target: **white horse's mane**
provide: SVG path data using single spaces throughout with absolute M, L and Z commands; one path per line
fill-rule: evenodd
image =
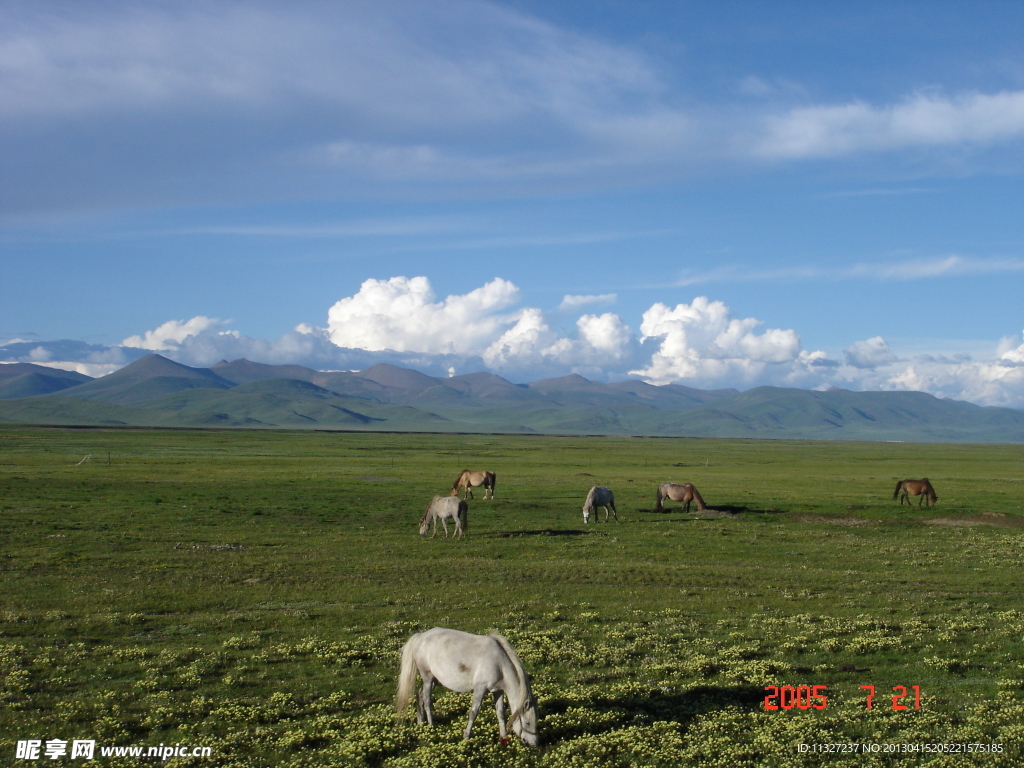
M 500 644 L 515 669 L 519 684 L 519 694 L 516 702 L 510 702 L 513 710 L 508 719 L 509 727 L 513 724 L 533 702 L 533 697 L 529 682 L 522 663 L 516 652 L 505 637 L 496 632 L 492 632 L 488 635 Z

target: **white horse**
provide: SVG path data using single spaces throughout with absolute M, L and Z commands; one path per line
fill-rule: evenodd
M 441 496 L 435 495 L 421 519 L 419 531 L 420 535 L 425 535 L 433 521 L 433 533 L 431 538 L 436 537 L 436 522 L 440 519 L 447 539 L 448 535 L 446 519 L 453 519 L 456 528 L 454 538 L 463 537 L 468 527 L 468 505 L 466 500 L 451 496 Z
M 605 511 L 605 522 L 608 522 L 609 512 L 609 508 L 617 523 L 618 522 L 617 513 L 614 502 L 614 495 L 608 488 L 595 486 L 590 489 L 582 509 L 584 523 L 588 525 L 591 514 L 594 514 L 595 525 L 599 520 L 599 514 L 596 510 L 597 507 L 604 507 Z
M 507 724 L 528 747 L 538 745 L 536 703 L 531 690 L 529 680 L 515 651 L 504 637 L 496 633 L 477 635 L 451 629 L 436 627 L 425 632 L 413 635 L 403 647 L 401 668 L 396 697 L 396 710 L 402 714 L 414 689 L 417 671 L 423 682 L 417 701 L 417 722 L 433 725 L 431 695 L 435 682 L 458 693 L 473 692 L 473 698 L 464 738 L 468 739 L 485 694 L 491 693 L 494 699 L 500 739 L 507 739 L 503 694 L 507 696 L 511 712 Z

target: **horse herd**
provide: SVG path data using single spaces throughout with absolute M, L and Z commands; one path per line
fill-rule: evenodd
M 538 745 L 536 701 L 532 693 L 528 676 L 511 644 L 501 634 L 475 635 L 452 629 L 437 627 L 414 635 L 403 645 L 395 710 L 401 714 L 407 707 L 418 675 L 423 681 L 417 699 L 417 722 L 433 725 L 432 690 L 437 683 L 453 691 L 474 694 L 463 739 L 468 739 L 485 695 L 490 694 L 496 711 L 500 742 L 506 744 L 508 726 L 528 746 Z M 435 535 L 438 518 L 448 537 L 447 518 L 455 521 L 455 538 L 463 537 L 468 526 L 466 497 L 473 498 L 472 488 L 484 487 L 484 499 L 494 496 L 496 473 L 464 470 L 454 482 L 449 496 L 434 496 L 420 522 L 420 534 L 425 535 L 432 521 Z M 681 503 L 685 513 L 694 501 L 699 512 L 708 508 L 694 484 L 662 483 L 657 490 L 656 510 L 663 511 L 665 500 Z M 588 493 L 583 508 L 584 524 L 588 524 L 591 516 L 598 522 L 598 509 L 604 508 L 606 523 L 611 515 L 618 522 L 613 492 L 604 486 L 593 486 Z M 926 500 L 933 507 L 938 498 L 928 478 L 898 481 L 892 498 L 911 505 L 910 496 L 917 496 L 919 509 Z M 507 696 L 511 712 L 506 722 L 504 700 Z M 466 490 L 463 499 L 458 495 L 461 490 Z
M 437 523 L 440 519 L 446 538 L 448 537 L 447 519 L 455 523 L 455 538 L 463 538 L 468 527 L 468 509 L 467 498 L 474 498 L 472 488 L 484 487 L 484 499 L 493 498 L 497 475 L 490 471 L 477 471 L 463 470 L 456 479 L 449 496 L 434 496 L 420 521 L 419 533 L 424 536 L 433 524 L 432 539 L 436 534 Z M 683 513 L 689 512 L 691 503 L 695 501 L 697 511 L 706 511 L 707 505 L 695 486 L 689 482 L 682 484 L 667 482 L 658 486 L 656 497 L 656 511 L 663 511 L 665 500 L 681 503 Z M 594 486 L 588 492 L 582 510 L 584 524 L 589 524 L 592 514 L 596 524 L 599 520 L 598 509 L 603 508 L 605 523 L 612 517 L 618 522 L 613 492 L 608 487 Z M 918 508 L 926 501 L 932 507 L 937 501 L 937 496 L 928 478 L 918 480 L 906 479 L 898 482 L 892 499 L 909 504 L 911 495 L 918 497 Z M 465 490 L 463 497 L 459 498 L 459 492 Z

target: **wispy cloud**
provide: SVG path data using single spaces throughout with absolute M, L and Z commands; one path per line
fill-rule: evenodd
M 0 36 L 0 114 L 8 153 L 0 166 L 9 194 L 0 193 L 0 208 L 39 211 L 54 206 L 136 205 L 377 195 L 462 196 L 468 186 L 479 196 L 531 195 L 665 182 L 724 166 L 753 168 L 814 158 L 837 160 L 870 153 L 982 147 L 1024 140 L 1024 91 L 915 93 L 888 104 L 865 99 L 836 104 L 810 103 L 801 85 L 751 74 L 736 93 L 703 101 L 675 84 L 675 76 L 639 47 L 574 31 L 495 3 L 351 2 L 342 4 L 296 3 L 67 4 L 59 15 L 27 4 L 7 14 Z M 54 133 L 59 133 L 64 153 L 53 153 Z M 112 169 L 138 168 L 137 175 Z
M 1005 91 L 994 94 L 968 93 L 948 97 L 930 94 L 916 94 L 897 104 L 879 106 L 860 101 L 840 105 L 800 107 L 766 118 L 763 134 L 752 146 L 754 155 L 774 160 L 834 157 L 865 151 L 886 151 L 911 147 L 928 147 L 991 143 L 1024 137 L 1024 91 Z
M 559 311 L 570 312 L 578 310 L 585 306 L 604 305 L 614 304 L 618 298 L 617 294 L 602 294 L 600 295 L 565 295 L 557 310 Z
M 841 190 L 822 194 L 818 197 L 825 199 L 860 197 L 876 197 L 903 196 L 939 193 L 941 189 L 933 187 L 879 187 L 875 188 Z
M 400 220 L 371 220 L 341 223 L 254 225 L 223 225 L 188 227 L 171 229 L 138 231 L 129 234 L 136 237 L 210 235 L 311 239 L 324 238 L 420 236 L 456 232 L 465 232 L 467 228 L 473 228 L 470 221 L 454 218 L 420 218 Z
M 788 280 L 807 280 L 821 278 L 828 274 L 827 270 L 813 266 L 798 266 L 773 269 L 752 269 L 739 265 L 730 265 L 717 268 L 713 270 L 697 273 L 684 273 L 674 282 L 674 286 L 681 287 L 720 282 L 738 282 Z
M 842 276 L 883 280 L 913 280 L 944 277 L 1024 272 L 1024 259 L 998 258 L 973 258 L 956 255 L 947 256 L 916 259 L 897 263 L 877 264 L 858 264 L 840 273 Z
M 734 282 L 792 280 L 835 280 L 850 279 L 906 281 L 958 276 L 1024 273 L 1024 258 L 979 258 L 949 255 L 908 260 L 897 262 L 862 262 L 846 267 L 796 266 L 771 270 L 749 269 L 737 265 L 725 266 L 702 273 L 684 274 L 674 284 L 680 287 L 719 282 Z

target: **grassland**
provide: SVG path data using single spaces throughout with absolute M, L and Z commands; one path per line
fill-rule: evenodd
M 167 765 L 240 766 L 502 766 L 1019 765 L 1024 757 L 1024 448 L 1019 446 L 223 431 L 75 430 L 0 428 L 0 679 L 0 762 L 14 765 L 18 740 L 93 739 L 104 745 L 207 745 L 212 758 L 171 758 Z M 507 634 L 532 675 L 541 713 L 541 749 L 497 743 L 493 712 L 482 713 L 470 742 L 462 741 L 468 697 L 439 692 L 435 729 L 395 721 L 391 709 L 400 646 L 411 633 L 436 625 Z M 470 501 L 469 538 L 459 542 L 417 537 L 415 524 L 431 495 L 444 492 L 462 467 L 492 469 L 499 476 L 495 501 Z M 824 754 L 798 751 L 800 744 L 999 744 L 1003 752 Z M 716 513 L 652 512 L 655 485 L 666 480 L 694 482 Z M 826 709 L 764 710 L 765 686 L 826 685 Z M 621 523 L 583 527 L 579 504 L 594 483 L 615 489 Z M 940 496 L 935 509 L 901 508 L 890 499 L 897 478 L 930 476 Z M 920 709 L 892 710 L 893 686 L 921 687 Z M 96 756 L 98 765 L 139 765 L 139 759 Z M 867 684 L 877 687 L 873 710 L 865 707 Z M 48 764 L 85 764 L 65 756 Z

